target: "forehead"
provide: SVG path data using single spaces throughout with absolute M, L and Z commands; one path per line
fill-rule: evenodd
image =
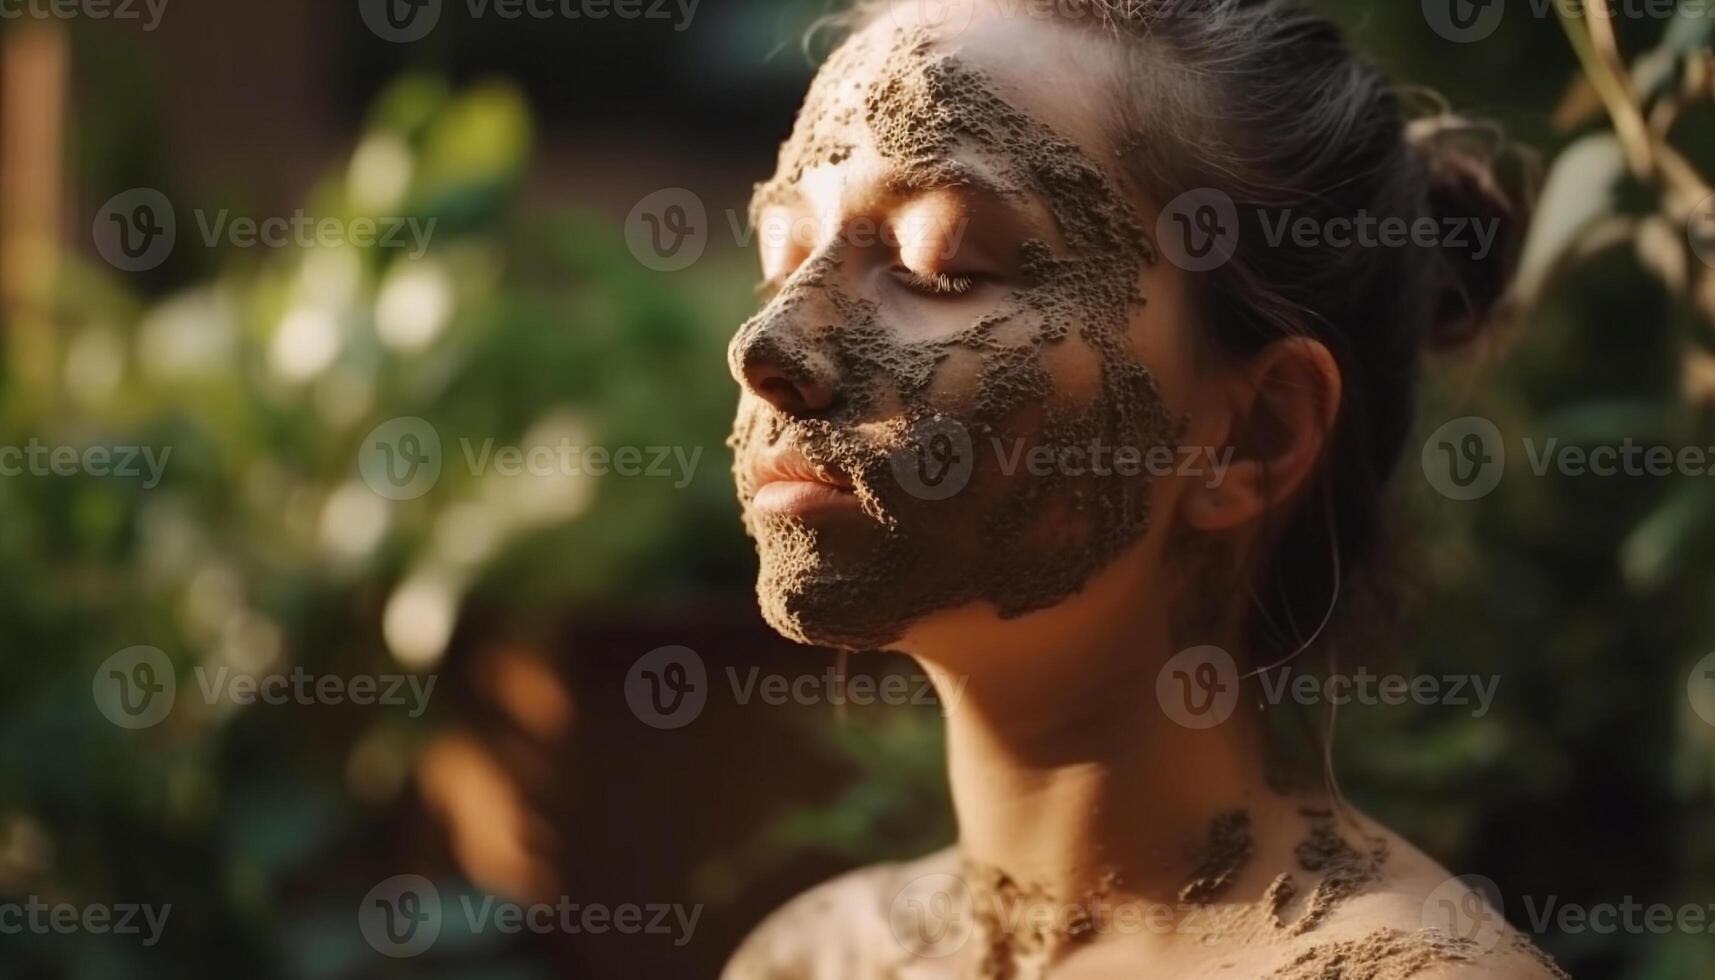
M 972 99 L 995 100 L 1078 149 L 1093 162 L 1112 158 L 1107 122 L 1111 106 L 1112 50 L 1099 34 L 981 3 L 961 17 L 926 23 L 922 18 L 925 4 L 902 2 L 882 10 L 841 45 L 816 78 L 782 157 L 776 180 L 796 184 L 804 169 L 836 165 L 882 142 L 884 155 L 897 157 L 905 147 L 913 157 L 930 155 L 976 160 L 993 147 L 983 145 L 981 123 L 971 111 Z M 935 65 L 956 65 L 961 83 L 975 80 L 983 91 L 954 87 Z M 921 139 L 926 134 L 940 134 L 939 141 Z M 1013 4 L 1019 12 L 1032 5 Z M 879 101 L 885 111 L 872 111 Z

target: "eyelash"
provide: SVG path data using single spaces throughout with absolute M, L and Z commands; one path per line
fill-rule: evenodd
M 976 280 L 974 276 L 939 273 L 924 274 L 900 265 L 895 271 L 909 289 L 930 297 L 955 297 L 964 295 L 976 286 Z M 755 284 L 753 291 L 758 301 L 767 302 L 780 292 L 782 283 L 771 280 L 763 280 Z
M 975 277 L 940 273 L 923 274 L 905 267 L 899 267 L 898 271 L 909 289 L 923 294 L 936 297 L 951 297 L 965 295 L 975 286 Z

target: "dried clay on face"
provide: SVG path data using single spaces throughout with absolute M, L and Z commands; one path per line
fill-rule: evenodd
M 885 647 L 923 614 L 986 599 L 1007 617 L 1058 604 L 1144 533 L 1148 516 L 1148 478 L 1144 472 L 1093 474 L 1069 467 L 1041 476 L 1000 467 L 1020 447 L 1123 447 L 1141 454 L 1176 441 L 1184 423 L 1165 408 L 1155 381 L 1131 352 L 1130 316 L 1143 302 L 1135 281 L 1155 255 L 1129 204 L 1107 175 L 1075 145 L 1002 99 L 985 75 L 933 46 L 927 32 L 898 30 L 881 52 L 877 34 L 859 35 L 834 55 L 815 81 L 773 182 L 758 189 L 758 206 L 784 200 L 808 168 L 849 157 L 848 127 L 866 125 L 881 155 L 908 185 L 940 186 L 961 181 L 965 159 L 975 156 L 998 178 L 1005 194 L 1044 203 L 1064 243 L 1063 258 L 1044 241 L 1024 241 L 1007 297 L 951 335 L 921 340 L 893 309 L 850 293 L 837 242 L 811 256 L 768 307 L 740 329 L 729 351 L 736 372 L 762 358 L 796 382 L 817 375 L 832 387 L 834 401 L 823 410 L 790 415 L 753 396 L 744 398 L 731 443 L 739 460 L 739 497 L 747 506 L 754 494 L 742 466 L 748 453 L 783 443 L 850 478 L 867 518 L 859 529 L 811 525 L 793 517 L 746 513 L 763 562 L 757 589 L 765 615 L 780 632 L 802 641 L 855 649 Z M 898 475 L 936 464 L 929 456 L 950 444 L 929 434 L 950 432 L 974 459 L 968 486 L 944 500 L 926 499 Z M 1055 384 L 1055 371 L 1070 365 L 1089 378 L 1089 391 L 1067 392 Z M 865 80 L 863 65 L 881 63 Z

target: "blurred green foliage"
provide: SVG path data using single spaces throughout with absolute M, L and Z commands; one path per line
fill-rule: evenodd
M 86 976 L 368 976 L 374 965 L 350 917 L 375 879 L 327 881 L 364 831 L 402 801 L 416 750 L 438 719 L 387 708 L 211 706 L 188 694 L 194 667 L 341 676 L 435 669 L 466 604 L 503 608 L 516 635 L 552 636 L 566 605 L 663 601 L 688 589 L 696 573 L 670 557 L 699 550 L 742 556 L 723 446 L 731 397 L 719 335 L 681 293 L 661 290 L 599 217 L 574 211 L 520 216 L 513 202 L 530 153 L 531 122 L 520 93 L 501 82 L 454 91 L 433 77 L 407 76 L 382 95 L 353 157 L 314 188 L 305 210 L 320 217 L 401 216 L 437 223 L 425 256 L 350 246 L 227 251 L 216 276 L 145 303 L 94 264 L 73 268 L 56 303 L 65 345 L 56 392 L 40 401 L 13 387 L 4 411 L 8 445 L 147 446 L 169 450 L 163 481 L 83 475 L 0 479 L 0 561 L 16 572 L 0 595 L 0 736 L 12 749 L 0 755 L 0 893 L 76 902 L 174 903 L 161 949 L 48 935 L 7 936 L 0 974 Z M 577 445 L 670 445 L 702 450 L 697 469 L 677 480 L 478 474 L 463 458 L 491 437 L 497 446 L 551 443 L 562 436 Z M 105 657 L 139 643 L 164 649 L 182 677 L 176 709 L 158 728 L 127 732 L 94 711 L 90 684 Z M 397 416 L 426 419 L 442 438 L 445 470 L 431 493 L 392 503 L 363 484 L 357 461 L 364 433 Z M 190 214 L 181 214 L 181 242 L 193 235 Z

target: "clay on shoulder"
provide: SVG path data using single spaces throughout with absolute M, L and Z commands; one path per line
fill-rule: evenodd
M 722 973 L 722 980 L 901 980 L 913 974 L 914 959 L 892 934 L 889 919 L 891 901 L 913 880 L 929 874 L 955 874 L 960 866 L 956 850 L 949 848 L 909 862 L 891 862 L 864 867 L 833 878 L 797 896 L 768 917 L 745 939 Z

